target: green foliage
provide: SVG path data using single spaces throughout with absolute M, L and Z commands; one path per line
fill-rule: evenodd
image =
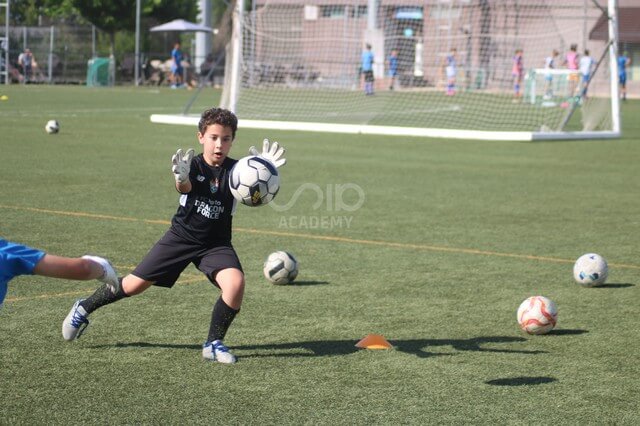
M 247 290 L 243 307 L 225 341 L 239 357 L 238 365 L 226 366 L 202 362 L 200 350 L 218 292 L 194 267 L 189 267 L 172 290 L 155 288 L 92 313 L 90 327 L 80 341 L 67 344 L 60 336 L 61 322 L 76 298 L 89 296 L 98 284 L 21 276 L 12 281 L 0 319 L 0 388 L 5 397 L 0 405 L 1 424 L 194 424 L 216 422 L 228 424 L 639 424 L 637 407 L 638 305 L 637 213 L 640 207 L 637 159 L 640 155 L 640 101 L 629 101 L 623 104 L 624 137 L 619 140 L 522 143 L 444 140 L 240 129 L 231 154 L 239 158 L 268 135 L 286 146 L 288 163 L 281 171 L 282 187 L 276 201 L 284 206 L 304 183 L 318 186 L 324 198 L 318 207 L 316 191 L 302 192 L 288 211 L 239 206 L 234 219 L 234 242 L 247 276 Z M 10 100 L 0 102 L 3 166 L 0 172 L 0 236 L 73 257 L 92 252 L 109 257 L 122 275 L 130 272 L 165 231 L 178 203 L 169 159 L 178 147 L 199 149 L 194 127 L 151 124 L 150 113 L 180 113 L 192 92 L 152 88 L 87 89 L 83 87 L 11 86 L 0 89 Z M 559 322 L 556 331 L 546 336 L 526 336 L 516 326 L 515 311 L 520 302 L 534 293 L 548 296 L 559 305 Z M 610 282 L 602 288 L 583 289 L 572 281 L 572 261 L 589 250 L 601 253 L 610 262 Z M 290 250 L 301 262 L 297 286 L 272 286 L 261 276 L 261 263 L 269 252 L 279 249 Z M 365 193 L 365 203 L 356 211 L 338 210 L 336 203 L 327 204 L 328 189 L 347 183 L 357 184 Z M 382 333 L 396 348 L 389 351 L 356 350 L 354 344 L 368 333 Z M 350 226 L 302 226 L 302 218 L 351 216 Z M 219 92 L 204 90 L 193 109 L 198 111 L 218 103 Z M 62 123 L 59 135 L 46 135 L 42 126 L 53 117 Z
M 34 26 L 39 24 L 41 17 L 52 18 L 58 18 L 63 17 L 72 19 L 75 13 L 73 9 L 72 0 L 10 0 L 10 7 L 11 16 L 10 23 L 13 25 L 21 25 Z M 4 23 L 4 14 L 0 18 Z
M 135 20 L 136 4 L 135 0 L 70 0 L 74 6 L 80 13 L 84 17 L 99 28 L 109 33 L 113 33 L 117 31 L 124 30 L 131 31 L 135 30 Z M 195 0 L 177 2 L 166 0 L 154 0 L 142 2 L 142 15 L 153 18 L 161 22 L 165 20 L 174 19 L 178 17 L 189 20 L 194 20 L 197 13 L 197 4 Z

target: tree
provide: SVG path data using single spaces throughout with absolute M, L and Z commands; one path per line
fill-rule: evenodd
M 32 26 L 41 25 L 41 17 L 53 18 L 64 17 L 68 18 L 74 15 L 73 7 L 70 0 L 11 0 L 10 5 L 11 19 L 15 25 L 21 25 Z
M 120 31 L 135 31 L 136 0 L 68 0 L 79 13 L 88 21 L 109 35 L 110 41 L 110 49 L 112 56 L 115 51 L 115 41 L 116 33 Z M 170 0 L 141 0 L 141 14 L 146 17 L 154 18 L 159 21 L 181 18 L 194 21 L 197 13 L 197 0 L 185 0 L 177 2 Z

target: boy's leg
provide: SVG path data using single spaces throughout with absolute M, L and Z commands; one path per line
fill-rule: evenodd
M 132 273 L 117 282 L 116 286 L 110 286 L 106 284 L 97 289 L 92 296 L 84 300 L 77 301 L 65 319 L 62 327 L 64 340 L 72 340 L 80 336 L 84 327 L 88 324 L 87 316 L 92 312 L 101 307 L 127 297 L 141 293 L 154 284 L 165 287 L 172 287 L 189 262 L 191 249 L 189 245 L 185 245 L 169 230 L 153 247 Z
M 123 285 L 123 280 L 132 280 L 137 282 L 139 287 L 136 292 L 131 294 L 138 294 L 148 287 L 152 284 L 132 275 L 130 275 L 122 279 L 118 280 L 116 288 L 106 283 L 101 286 L 87 299 L 76 301 L 68 314 L 65 318 L 62 325 L 62 330 L 63 338 L 68 341 L 76 339 L 80 337 L 84 330 L 89 324 L 88 315 L 100 307 L 110 304 L 129 296 L 124 290 Z
M 210 327 L 207 341 L 203 346 L 203 358 L 220 362 L 220 363 L 231 364 L 236 362 L 236 358 L 222 342 L 230 326 L 240 309 L 244 293 L 245 282 L 243 273 L 240 269 L 234 268 L 227 268 L 218 272 L 215 276 L 215 281 L 222 291 L 222 294 L 215 303 L 211 318 Z

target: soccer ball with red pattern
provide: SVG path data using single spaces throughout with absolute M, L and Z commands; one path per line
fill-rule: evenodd
M 235 164 L 231 172 L 229 182 L 231 192 L 235 199 L 246 205 L 253 207 L 267 204 L 274 198 L 278 191 L 280 186 L 280 182 L 278 172 L 276 168 L 270 161 L 258 156 L 249 156 L 241 159 Z
M 546 297 L 542 296 L 532 296 L 522 302 L 517 311 L 517 320 L 522 330 L 529 334 L 544 334 L 549 332 L 555 327 L 557 320 L 557 308 L 555 303 Z

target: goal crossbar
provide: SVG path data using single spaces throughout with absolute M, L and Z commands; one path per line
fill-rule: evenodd
M 291 122 L 244 119 L 239 119 L 239 127 L 246 128 L 285 131 L 299 131 L 350 134 L 401 136 L 439 138 L 448 139 L 470 139 L 504 141 L 526 141 L 566 139 L 606 139 L 620 137 L 619 132 L 590 132 L 586 131 L 574 132 L 506 132 L 476 131 L 450 129 L 420 128 L 389 126 L 355 125 L 306 122 Z M 200 117 L 196 115 L 168 114 L 154 114 L 149 118 L 152 123 L 197 126 Z

